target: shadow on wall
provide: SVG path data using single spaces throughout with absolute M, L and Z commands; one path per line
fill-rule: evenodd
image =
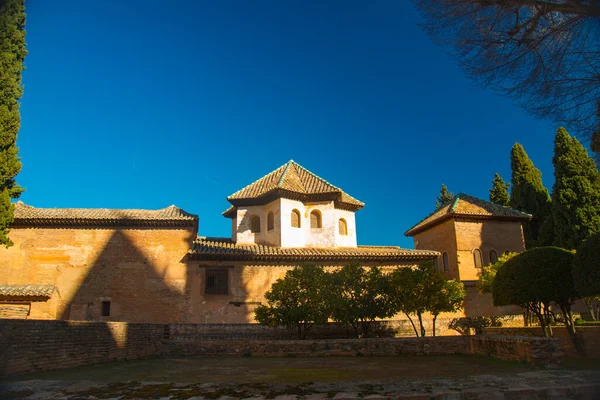
M 87 271 L 79 286 L 71 289 L 74 294 L 63 299 L 57 319 L 70 320 L 118 321 L 161 323 L 186 321 L 187 294 L 188 290 L 187 264 L 181 261 L 181 251 L 191 245 L 191 232 L 183 230 L 177 231 L 190 233 L 189 237 L 180 236 L 164 230 L 136 228 L 135 230 L 115 230 L 93 264 Z M 163 239 L 174 243 L 173 248 L 166 248 L 160 243 Z M 186 242 L 185 246 L 176 242 L 180 240 Z M 133 237 L 142 247 L 132 242 Z

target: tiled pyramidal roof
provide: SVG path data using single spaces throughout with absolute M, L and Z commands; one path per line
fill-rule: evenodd
M 230 195 L 227 199 L 233 206 L 226 210 L 223 215 L 230 218 L 235 217 L 235 206 L 258 205 L 265 204 L 279 197 L 283 197 L 303 201 L 326 201 L 333 200 L 337 207 L 354 211 L 364 208 L 364 203 L 350 196 L 340 189 L 301 166 L 292 160 L 242 189 Z
M 50 298 L 56 289 L 55 285 L 0 285 L 0 297 L 39 297 Z
M 289 261 L 296 262 L 303 261 L 310 262 L 341 261 L 345 262 L 354 261 L 368 261 L 407 262 L 433 259 L 439 256 L 439 252 L 426 250 L 411 250 L 393 246 L 359 246 L 355 248 L 284 248 L 276 246 L 253 244 L 235 244 L 231 239 L 223 238 L 197 237 L 190 254 L 190 258 L 194 260 L 213 261 Z
M 199 218 L 173 205 L 159 210 L 87 208 L 37 208 L 18 201 L 15 205 L 14 220 L 12 226 L 115 226 L 196 226 Z
M 461 192 L 439 209 L 429 215 L 407 231 L 405 233 L 406 236 L 413 236 L 418 233 L 453 217 L 459 217 L 477 219 L 493 219 L 518 220 L 528 220 L 532 218 L 531 214 L 526 213 L 507 207 L 466 195 Z

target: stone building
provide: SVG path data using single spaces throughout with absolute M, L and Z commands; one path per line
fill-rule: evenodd
M 364 204 L 296 163 L 291 161 L 226 198 L 232 205 L 222 214 L 231 220 L 231 238 L 198 237 L 198 217 L 173 206 L 161 210 L 45 209 L 17 203 L 10 236 L 15 245 L 0 252 L 0 317 L 143 322 L 218 323 L 239 323 L 254 322 L 253 310 L 273 283 L 296 265 L 309 262 L 333 268 L 355 261 L 367 266 L 377 265 L 385 268 L 408 267 L 425 260 L 436 260 L 449 278 L 459 278 L 468 284 L 476 278 L 481 265 L 506 250 L 523 251 L 522 221 L 530 216 L 463 195 L 459 196 L 405 233 L 415 237 L 415 251 L 392 246 L 357 246 L 355 214 Z M 466 314 L 499 312 L 475 294 L 467 303 Z
M 414 249 L 434 249 L 441 254 L 437 261 L 439 270 L 449 279 L 458 279 L 463 282 L 467 291 L 467 299 L 463 310 L 467 316 L 488 315 L 498 315 L 518 313 L 518 310 L 511 307 L 493 307 L 491 295 L 479 295 L 475 287 L 475 283 L 484 265 L 496 262 L 499 256 L 506 252 L 523 252 L 525 248 L 522 223 L 531 219 L 531 215 L 496 204 L 478 199 L 464 194 L 459 194 L 436 210 L 407 231 L 404 235 L 414 237 Z

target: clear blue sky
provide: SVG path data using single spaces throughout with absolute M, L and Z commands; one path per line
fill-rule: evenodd
M 19 142 L 23 168 L 18 180 L 27 190 L 20 199 L 37 207 L 161 208 L 173 204 L 200 216 L 200 235 L 229 236 L 231 223 L 220 214 L 229 206 L 225 197 L 292 159 L 367 204 L 356 216 L 360 244 L 390 244 L 413 247 L 412 239 L 403 237 L 403 232 L 431 211 L 442 182 L 452 190 L 487 199 L 494 172 L 510 179 L 509 149 L 517 141 L 523 144 L 550 189 L 553 182 L 552 153 L 555 124 L 533 119 L 497 93 L 475 87 L 457 66 L 418 26 L 419 16 L 408 1 L 349 2 L 299 1 L 214 1 L 94 0 L 49 1 L 27 0 L 27 38 L 28 43 Z

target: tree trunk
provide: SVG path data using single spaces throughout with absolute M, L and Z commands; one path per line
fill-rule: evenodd
M 436 323 L 437 315 L 436 313 L 433 317 L 433 321 L 432 325 L 433 331 L 433 335 L 435 338 L 436 334 Z
M 570 304 L 559 304 L 564 317 L 566 328 L 568 332 L 572 342 L 579 356 L 585 356 L 585 353 L 582 344 L 577 336 L 573 320 L 572 315 Z
M 417 313 L 417 314 L 419 322 L 421 334 L 421 337 L 425 337 L 426 336 L 426 332 L 424 327 L 423 326 L 422 316 L 420 312 Z
M 408 313 L 405 313 L 405 314 L 409 320 L 414 330 L 416 336 L 418 337 L 419 335 L 416 327 L 412 319 Z

